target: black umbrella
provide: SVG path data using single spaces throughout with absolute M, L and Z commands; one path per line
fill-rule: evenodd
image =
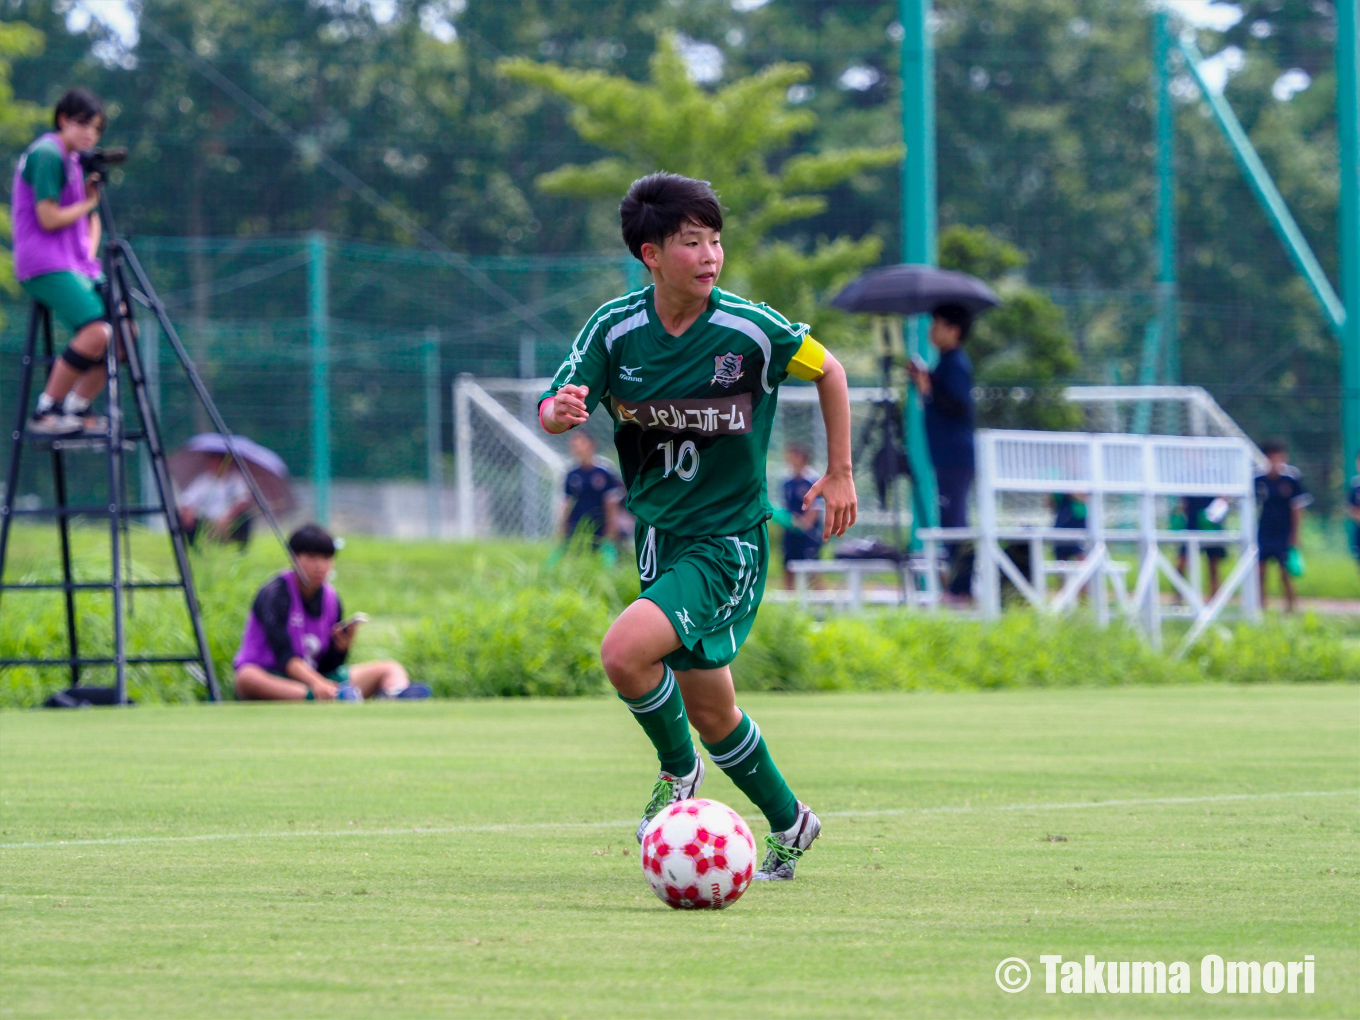
M 931 313 L 940 306 L 952 304 L 961 305 L 973 316 L 1000 304 L 1000 299 L 984 282 L 968 274 L 925 265 L 903 264 L 868 271 L 853 281 L 832 300 L 832 306 L 848 311 L 906 315 Z

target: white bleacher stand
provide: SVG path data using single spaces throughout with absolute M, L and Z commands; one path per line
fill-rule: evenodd
M 1071 610 L 1085 591 L 1101 626 L 1110 621 L 1111 606 L 1141 627 L 1159 648 L 1164 616 L 1188 615 L 1192 622 L 1177 651 L 1181 655 L 1235 599 L 1242 615 L 1255 620 L 1260 612 L 1256 568 L 1255 448 L 1243 438 L 979 430 L 977 434 L 977 528 L 918 530 L 929 563 L 935 562 L 940 544 L 959 540 L 975 542 L 975 585 L 980 613 L 991 618 L 1000 614 L 1003 575 L 1035 609 L 1053 614 Z M 1216 531 L 1167 530 L 1160 525 L 1159 510 L 1184 495 L 1226 499 L 1236 511 L 1235 528 Z M 1208 544 L 1238 547 L 1239 557 L 1214 597 L 1205 602 L 1199 579 L 1200 549 Z M 1054 529 L 1042 523 L 1048 497 L 1058 493 L 1081 496 L 1088 506 L 1085 530 Z M 1085 552 L 1080 560 L 1068 562 L 1047 557 L 1048 544 L 1079 544 Z M 1164 547 L 1189 546 L 1190 578 L 1180 575 Z M 1028 544 L 1030 575 L 1025 577 L 1004 547 L 1014 543 Z M 1184 609 L 1162 606 L 1160 580 L 1165 579 L 1181 598 Z M 939 583 L 936 571 L 925 570 L 927 588 Z M 1049 576 L 1062 578 L 1056 592 L 1050 591 Z

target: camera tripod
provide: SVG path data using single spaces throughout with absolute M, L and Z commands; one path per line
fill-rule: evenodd
M 128 665 L 183 664 L 205 686 L 210 701 L 221 697 L 202 617 L 157 416 L 149 391 L 132 310 L 133 300 L 151 310 L 215 427 L 226 441 L 256 503 L 283 545 L 282 533 L 247 461 L 236 456 L 232 437 L 131 246 L 117 234 L 106 188 L 100 190 L 99 213 L 103 229 L 106 312 L 113 333 L 105 354 L 109 414 L 106 429 L 60 438 L 27 431 L 35 367 L 52 363 L 54 353 L 50 310 L 34 302 L 30 313 L 3 505 L 0 509 L 0 594 L 58 590 L 64 593 L 67 653 L 64 657 L 0 659 L 0 666 L 63 667 L 69 671 L 70 690 L 56 697 L 60 704 L 128 704 L 127 669 Z M 195 644 L 192 652 L 129 655 L 126 624 L 134 591 L 147 589 L 182 590 Z M 54 517 L 60 544 L 62 579 L 60 583 L 3 583 L 12 525 L 17 516 Z M 170 538 L 178 578 L 152 581 L 131 578 L 130 520 L 152 520 L 162 518 Z M 78 517 L 109 520 L 110 579 L 77 583 L 72 572 L 71 521 Z M 105 590 L 111 592 L 112 654 L 93 655 L 81 653 L 76 593 Z M 107 502 L 94 505 L 73 505 L 68 498 L 67 455 L 83 452 L 105 453 L 107 464 Z M 51 456 L 55 506 L 30 508 L 15 506 L 24 445 L 47 449 Z M 129 501 L 127 458 L 145 442 L 157 499 L 145 504 Z M 114 666 L 115 684 L 113 688 L 82 687 L 82 669 L 93 666 Z M 125 421 L 122 400 L 125 367 L 134 410 L 131 422 Z M 43 341 L 43 358 L 38 357 L 39 335 Z
M 898 582 L 901 596 L 906 599 L 909 572 L 906 562 L 907 551 L 903 535 L 903 511 L 896 481 L 901 478 L 911 479 L 912 475 L 909 459 L 905 450 L 905 427 L 902 408 L 892 394 L 894 356 L 892 338 L 885 322 L 880 324 L 881 353 L 880 358 L 880 396 L 872 402 L 870 413 L 861 430 L 856 461 L 869 457 L 880 507 L 890 512 L 892 548 L 898 563 Z

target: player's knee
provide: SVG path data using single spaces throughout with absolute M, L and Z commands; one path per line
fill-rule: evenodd
M 98 321 L 83 327 L 72 340 L 70 348 L 82 354 L 93 357 L 102 357 L 112 336 L 112 331 L 108 322 Z
M 627 638 L 612 630 L 606 634 L 601 646 L 601 661 L 608 678 L 615 687 L 630 686 L 638 677 L 648 663 L 642 663 Z

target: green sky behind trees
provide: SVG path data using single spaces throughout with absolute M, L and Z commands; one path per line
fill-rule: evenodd
M 619 251 L 610 201 L 589 201 L 536 183 L 566 165 L 589 166 L 616 153 L 573 130 L 569 101 L 497 70 L 511 58 L 647 81 L 658 40 L 672 32 L 698 85 L 714 92 L 779 62 L 807 65 L 806 78 L 786 87 L 787 110 L 816 113 L 809 126 L 761 154 L 770 172 L 825 152 L 893 147 L 901 143 L 896 0 L 588 0 L 142 0 L 134 9 L 254 97 L 294 133 L 286 141 L 163 45 L 144 23 L 132 50 L 96 20 L 71 33 L 69 5 L 48 0 L 0 0 L 0 20 L 26 23 L 44 34 L 43 48 L 10 56 L 15 99 L 48 105 L 70 84 L 85 84 L 108 98 L 115 118 L 107 140 L 134 150 L 118 199 L 128 226 L 140 234 L 266 236 L 316 229 L 380 243 L 412 244 L 411 234 L 325 173 L 318 158 L 329 154 L 452 249 L 488 255 Z M 983 228 L 1024 255 L 1026 277 L 1063 307 L 1078 346 L 1080 379 L 1132 382 L 1155 269 L 1150 24 L 1144 4 L 1122 0 L 940 0 L 935 4 L 940 224 Z M 1175 76 L 1183 379 L 1204 385 L 1258 438 L 1283 434 L 1317 490 L 1340 485 L 1337 345 L 1272 233 L 1186 75 Z M 1199 31 L 1199 45 L 1209 55 L 1233 47 L 1226 93 L 1326 270 L 1336 273 L 1337 173 L 1332 4 L 1247 0 L 1226 32 Z M 900 253 L 898 167 L 864 166 L 819 190 L 825 209 L 772 227 L 769 238 L 804 254 L 836 238 L 879 246 L 885 263 Z M 5 138 L 5 172 L 19 150 Z

